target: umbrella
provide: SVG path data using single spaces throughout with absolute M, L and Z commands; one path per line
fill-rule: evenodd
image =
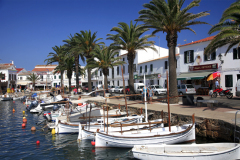
M 215 72 L 211 74 L 207 79 L 207 81 L 213 80 L 214 79 L 218 77 L 220 77 L 220 72 Z

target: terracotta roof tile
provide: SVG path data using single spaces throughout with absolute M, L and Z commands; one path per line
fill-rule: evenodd
M 18 73 L 25 68 L 17 68 L 15 69 L 19 72 L 16 73 Z
M 54 68 L 35 68 L 31 71 L 38 72 L 45 72 L 54 70 Z
M 181 45 L 177 47 L 181 47 L 193 44 L 204 42 L 212 40 L 215 36 L 210 36 L 212 37 L 209 37 L 196 41 L 182 45 Z

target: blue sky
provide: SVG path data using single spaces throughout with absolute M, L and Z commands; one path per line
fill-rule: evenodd
M 32 70 L 36 65 L 43 64 L 49 53 L 53 51 L 52 47 L 65 44 L 61 41 L 67 39 L 70 34 L 78 33 L 82 30 L 90 30 L 93 32 L 97 32 L 97 38 L 103 38 L 103 41 L 108 45 L 112 42 L 106 39 L 108 33 L 110 33 L 111 28 L 115 26 L 120 22 L 130 23 L 131 20 L 135 20 L 139 16 L 138 12 L 143 8 L 142 4 L 150 2 L 150 0 L 0 0 L 0 59 L 0 63 L 9 63 L 13 60 L 17 68 L 24 68 L 27 70 Z M 210 15 L 199 20 L 205 21 L 213 25 L 219 21 L 223 12 L 232 3 L 236 0 L 202 0 L 199 7 L 194 8 L 189 12 L 196 13 L 203 11 L 210 11 Z M 210 25 L 199 25 L 191 27 L 196 31 L 196 35 L 189 31 L 182 31 L 178 36 L 178 44 L 185 44 L 184 40 L 186 39 L 187 43 L 208 37 L 208 32 L 211 27 Z M 167 48 L 166 33 L 157 33 L 157 36 L 160 36 L 160 45 L 162 47 Z M 155 41 L 157 46 L 159 44 L 159 39 L 156 37 L 151 39 Z M 185 6 L 188 4 L 193 0 L 185 0 Z M 80 65 L 86 65 L 81 62 L 80 61 Z

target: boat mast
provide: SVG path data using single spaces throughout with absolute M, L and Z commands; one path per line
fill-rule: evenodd
M 126 98 L 125 84 L 125 82 L 123 74 L 123 65 L 121 65 L 122 76 L 123 82 L 123 89 L 125 100 L 125 104 L 127 115 L 128 118 L 128 110 Z

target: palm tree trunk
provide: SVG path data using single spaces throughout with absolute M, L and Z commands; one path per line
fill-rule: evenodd
M 175 49 L 176 51 L 177 40 L 178 36 L 176 32 L 175 34 L 168 33 L 166 37 L 166 39 L 168 43 L 169 51 L 169 55 L 168 59 L 169 63 L 168 62 L 169 70 L 169 96 L 175 98 L 170 98 L 169 103 L 174 104 L 179 102 L 179 98 L 173 96 L 178 96 L 177 83 L 176 66 L 176 56 Z
M 63 75 L 64 71 L 61 71 L 60 75 L 61 73 L 61 88 L 63 88 L 64 87 L 63 82 Z
M 108 73 L 108 69 L 104 69 L 103 71 L 104 77 L 104 89 L 108 90 L 106 89 L 108 89 L 107 79 Z
M 135 93 L 134 88 L 134 81 L 133 74 L 134 70 L 133 65 L 134 67 L 133 63 L 134 59 L 134 55 L 129 53 L 128 53 L 127 57 L 128 56 L 129 69 L 128 67 L 129 73 L 129 82 L 130 94 L 134 94 Z
M 0 94 L 2 94 L 2 92 L 1 81 L 2 77 L 0 77 Z M 0 75 L 1 75 L 1 74 L 0 73 Z
M 72 90 L 71 85 L 71 76 L 69 79 L 69 92 L 70 94 Z
M 76 87 L 78 90 L 79 86 L 79 55 L 77 55 L 79 54 L 75 55 L 75 70 L 76 72 L 75 71 L 76 75 Z
M 87 69 L 88 75 L 88 92 L 91 92 L 92 91 L 91 78 L 91 69 L 89 68 Z

